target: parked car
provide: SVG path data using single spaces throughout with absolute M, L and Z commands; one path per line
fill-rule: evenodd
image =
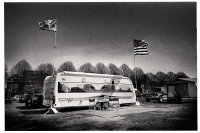
M 5 97 L 5 103 L 12 103 L 12 97 L 7 95 Z
M 11 99 L 14 101 L 19 101 L 20 97 L 20 95 L 16 95 Z
M 43 106 L 42 102 L 43 104 L 43 88 L 42 87 L 39 87 L 31 89 L 31 92 L 30 90 L 26 96 L 25 106 L 28 107 L 32 107 L 38 105 L 39 106 Z
M 19 102 L 24 103 L 25 103 L 26 99 L 26 95 L 28 94 L 22 94 L 19 100 Z
M 147 96 L 145 95 L 149 93 L 146 92 L 142 92 L 141 96 L 143 97 Z
M 166 93 L 162 90 L 160 89 L 162 88 L 153 88 L 153 89 L 150 93 L 146 94 L 145 98 L 147 102 L 150 102 L 152 100 L 158 100 L 159 102 L 166 101 L 167 101 L 167 93 Z

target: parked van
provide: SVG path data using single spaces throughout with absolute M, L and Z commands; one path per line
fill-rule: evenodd
M 89 99 L 93 99 L 97 100 L 100 96 L 106 96 L 115 97 L 119 98 L 119 102 L 120 104 L 131 103 L 135 103 L 136 101 L 136 97 L 133 85 L 130 79 L 129 78 L 118 75 L 97 74 L 93 73 L 73 72 L 64 71 L 64 72 L 57 73 L 55 76 L 47 76 L 44 81 L 43 92 L 43 105 L 47 106 L 51 106 L 51 105 L 56 108 L 66 107 L 89 106 Z

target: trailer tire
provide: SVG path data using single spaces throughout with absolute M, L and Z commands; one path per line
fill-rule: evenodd
M 146 102 L 150 102 L 150 99 L 148 98 L 146 98 Z

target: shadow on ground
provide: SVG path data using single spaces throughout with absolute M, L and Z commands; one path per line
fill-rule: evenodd
M 43 109 L 47 107 L 41 107 L 37 106 L 33 107 L 19 106 L 18 106 L 15 108 L 22 110 L 26 110 L 39 109 Z
M 30 110 L 19 111 L 20 113 L 25 114 L 32 115 L 39 114 L 43 114 L 48 111 L 46 110 L 48 109 L 42 108 L 44 109 L 34 110 L 36 109 Z
M 17 108 L 22 110 L 18 112 L 21 112 L 19 113 L 32 115 L 39 114 L 45 114 L 48 110 L 49 108 L 44 107 L 40 108 L 38 107 L 30 108 L 23 106 L 18 106 Z M 74 107 L 72 108 L 63 108 L 57 109 L 58 111 L 62 113 L 67 112 L 72 112 L 85 110 L 89 110 L 89 108 L 87 107 Z
M 89 110 L 89 107 L 73 107 L 69 108 L 63 108 L 59 109 L 59 112 L 70 112 L 82 110 Z

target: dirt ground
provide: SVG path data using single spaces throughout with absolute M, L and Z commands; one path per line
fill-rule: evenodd
M 5 104 L 5 131 L 158 131 L 156 130 L 170 131 L 197 130 L 197 103 L 170 104 L 165 102 L 161 103 L 156 101 L 150 102 L 145 102 L 144 98 L 138 98 L 142 105 L 138 106 L 134 105 L 130 106 L 121 106 L 119 110 L 105 111 L 100 111 L 88 110 L 88 108 L 79 108 L 63 109 L 57 114 L 52 114 L 44 115 L 46 108 L 38 108 L 30 109 L 25 107 L 24 103 L 20 103 L 14 102 L 11 104 Z

